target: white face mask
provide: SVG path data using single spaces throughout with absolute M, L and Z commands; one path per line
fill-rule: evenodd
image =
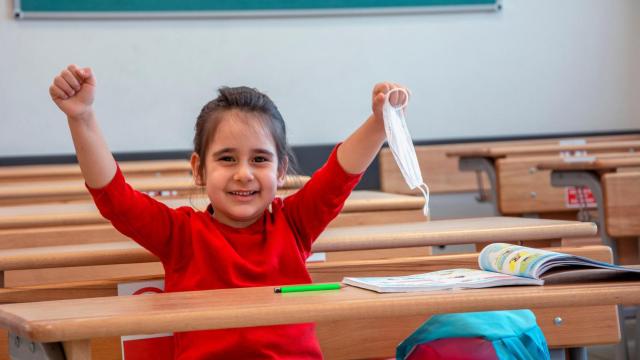
M 399 167 L 404 178 L 410 189 L 418 188 L 422 193 L 425 199 L 425 204 L 423 210 L 425 216 L 429 217 L 429 188 L 423 181 L 416 154 L 410 134 L 406 125 L 403 109 L 407 106 L 409 97 L 407 91 L 399 87 L 388 92 L 385 97 L 385 102 L 383 106 L 383 114 L 385 130 L 388 143 L 395 160 Z M 403 92 L 405 101 L 402 105 L 395 107 L 390 102 L 390 96 L 395 92 Z

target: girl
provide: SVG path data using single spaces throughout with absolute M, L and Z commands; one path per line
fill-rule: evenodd
M 100 212 L 121 232 L 136 241 L 161 259 L 165 272 L 165 287 L 167 292 L 306 283 L 312 282 L 304 264 L 313 242 L 336 215 L 385 140 L 382 108 L 387 91 L 400 86 L 389 83 L 378 84 L 373 88 L 372 114 L 348 139 L 336 147 L 325 164 L 302 189 L 285 199 L 275 197 L 277 187 L 283 183 L 289 162 L 289 151 L 283 119 L 274 103 L 264 94 L 246 87 L 220 89 L 219 96 L 204 106 L 197 120 L 191 164 L 195 183 L 204 187 L 211 203 L 205 212 L 187 207 L 173 209 L 131 188 L 126 182 L 101 133 L 92 107 L 96 82 L 91 69 L 70 65 L 55 78 L 50 88 L 50 94 L 54 102 L 67 116 L 79 164 L 89 190 Z M 322 359 L 312 323 L 234 329 L 184 332 L 174 334 L 175 358 L 184 359 Z M 402 91 L 393 91 L 391 103 L 404 103 Z

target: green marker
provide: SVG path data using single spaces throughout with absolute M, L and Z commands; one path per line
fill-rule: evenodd
M 331 290 L 338 290 L 342 287 L 340 283 L 327 283 L 323 284 L 317 284 L 299 285 L 276 287 L 274 290 L 275 293 L 304 292 L 308 291 Z

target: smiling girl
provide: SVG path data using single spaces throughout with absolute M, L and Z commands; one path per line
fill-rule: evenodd
M 277 187 L 283 184 L 290 158 L 284 121 L 276 106 L 266 95 L 247 87 L 221 88 L 218 96 L 203 107 L 195 125 L 194 150 L 191 159 L 194 181 L 205 188 L 210 204 L 204 212 L 188 207 L 173 209 L 131 188 L 126 182 L 99 129 L 93 107 L 96 82 L 91 69 L 70 65 L 55 78 L 49 90 L 54 103 L 66 114 L 80 166 L 87 186 L 100 212 L 121 232 L 137 242 L 160 258 L 165 270 L 165 287 L 168 292 L 307 283 L 312 282 L 304 264 L 313 242 L 342 208 L 345 201 L 385 141 L 382 109 L 386 92 L 400 86 L 390 83 L 377 84 L 373 89 L 372 106 L 373 112 L 361 126 L 341 144 L 337 145 L 326 162 L 298 192 L 283 199 L 275 196 Z M 174 334 L 175 359 L 322 359 L 313 323 L 232 329 L 183 332 Z M 404 103 L 403 92 L 397 90 L 390 100 L 392 104 Z

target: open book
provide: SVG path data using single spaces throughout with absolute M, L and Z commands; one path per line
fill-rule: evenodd
M 464 288 L 478 288 L 515 285 L 543 285 L 545 281 L 558 282 L 589 280 L 619 276 L 621 274 L 630 274 L 640 279 L 640 268 L 623 267 L 582 257 L 544 250 L 503 243 L 494 243 L 484 248 L 479 255 L 478 262 L 481 270 L 473 269 L 451 269 L 413 275 L 388 277 L 345 277 L 342 283 L 379 292 L 409 292 Z

